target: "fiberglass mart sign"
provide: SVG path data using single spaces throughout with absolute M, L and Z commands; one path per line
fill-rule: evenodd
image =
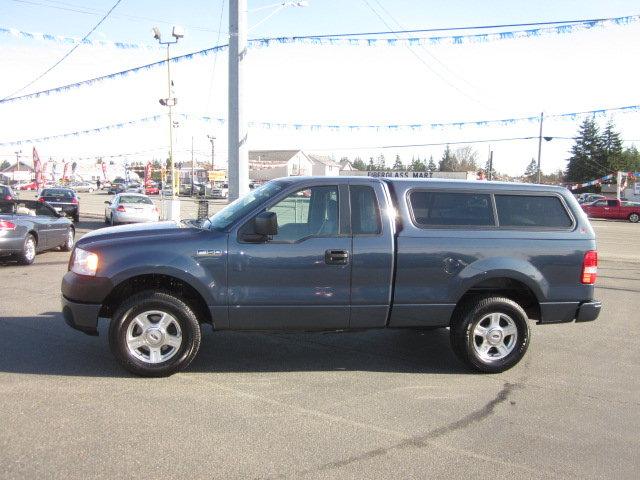
M 375 177 L 381 177 L 404 178 L 433 178 L 434 172 L 430 171 L 418 172 L 420 171 L 368 171 L 366 176 Z

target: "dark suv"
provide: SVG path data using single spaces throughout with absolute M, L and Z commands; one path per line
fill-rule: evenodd
M 74 190 L 70 188 L 57 187 L 55 188 L 44 188 L 38 196 L 38 201 L 47 203 L 53 207 L 60 214 L 72 217 L 73 221 L 77 223 L 79 222 L 80 210 L 79 198 Z
M 292 177 L 273 181 L 254 190 L 197 226 L 183 227 L 167 221 L 147 227 L 119 227 L 93 231 L 78 241 L 62 284 L 63 314 L 68 325 L 95 336 L 99 318 L 110 319 L 109 340 L 113 353 L 126 368 L 140 375 L 164 376 L 187 367 L 200 348 L 200 325 L 209 324 L 216 330 L 283 330 L 306 331 L 400 328 L 428 329 L 449 327 L 452 346 L 459 358 L 475 371 L 498 372 L 511 368 L 524 356 L 530 341 L 529 319 L 541 324 L 596 320 L 602 305 L 594 299 L 597 262 L 595 235 L 589 221 L 571 194 L 565 188 L 525 184 L 428 180 L 375 179 L 364 177 Z

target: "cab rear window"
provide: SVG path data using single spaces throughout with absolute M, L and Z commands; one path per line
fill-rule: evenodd
M 568 228 L 572 226 L 573 222 L 560 198 L 550 195 L 509 195 L 495 194 L 495 200 L 499 223 L 500 227 L 559 228 Z

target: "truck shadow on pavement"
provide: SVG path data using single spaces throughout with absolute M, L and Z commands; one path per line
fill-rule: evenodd
M 202 344 L 198 356 L 184 373 L 227 373 L 317 371 L 358 371 L 416 373 L 459 374 L 470 372 L 455 358 L 449 346 L 448 329 L 421 332 L 413 330 L 382 330 L 348 333 L 290 333 L 214 332 L 207 326 L 203 326 Z M 32 317 L 0 316 L 0 349 L 4 352 L 0 365 L 0 372 L 25 374 L 100 377 L 134 377 L 119 365 L 109 350 L 106 324 L 100 325 L 100 337 L 92 337 L 69 329 L 59 312 L 48 312 Z

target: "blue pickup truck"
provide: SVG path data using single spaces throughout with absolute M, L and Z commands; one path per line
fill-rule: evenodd
M 483 372 L 501 372 L 515 365 L 525 355 L 530 339 L 529 319 L 540 324 L 596 320 L 602 305 L 594 299 L 597 262 L 595 235 L 590 223 L 573 196 L 565 188 L 511 183 L 345 177 L 299 177 L 275 180 L 257 188 L 203 222 L 186 226 L 170 222 L 107 228 L 91 232 L 77 242 L 62 282 L 62 309 L 66 322 L 75 329 L 97 336 L 98 319 L 110 319 L 109 341 L 112 352 L 126 369 L 143 376 L 165 376 L 186 368 L 197 354 L 201 340 L 201 325 L 208 324 L 215 330 L 273 330 L 312 331 L 405 328 L 422 329 L 449 328 L 452 347 L 459 358 L 472 369 Z

